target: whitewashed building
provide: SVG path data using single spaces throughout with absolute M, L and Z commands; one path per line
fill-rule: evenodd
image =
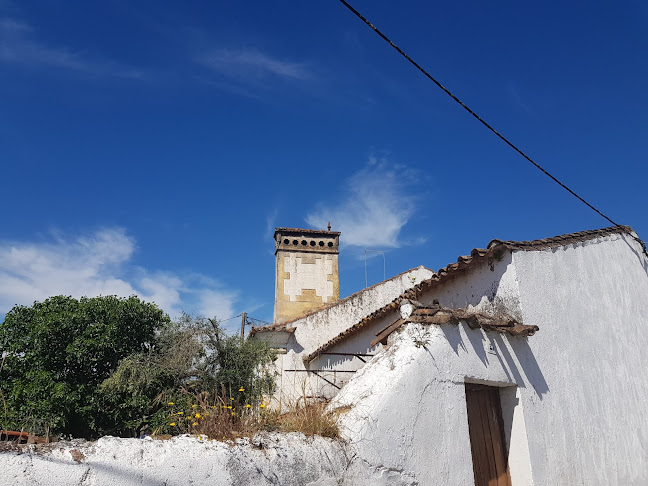
M 339 232 L 291 228 L 277 228 L 275 232 L 276 279 L 275 292 L 275 318 L 272 326 L 252 327 L 251 335 L 267 342 L 280 352 L 276 364 L 278 375 L 278 388 L 272 405 L 279 408 L 293 405 L 301 399 L 316 400 L 329 400 L 346 383 L 354 371 L 364 365 L 376 347 L 368 345 L 349 354 L 342 352 L 324 352 L 324 356 L 332 358 L 329 362 L 306 364 L 304 358 L 368 315 L 380 309 L 425 280 L 434 276 L 434 272 L 422 266 L 409 270 L 340 300 L 339 294 L 338 254 Z
M 389 484 L 390 473 L 397 473 L 400 484 L 437 485 L 648 485 L 648 317 L 648 258 L 632 229 L 620 226 L 525 242 L 497 240 L 435 273 L 420 267 L 296 320 L 253 331 L 256 335 L 275 342 L 286 350 L 280 363 L 282 391 L 294 393 L 299 382 L 305 385 L 306 395 L 333 398 L 330 409 L 340 411 L 343 434 L 356 448 L 359 459 L 374 470 L 383 472 L 374 484 Z

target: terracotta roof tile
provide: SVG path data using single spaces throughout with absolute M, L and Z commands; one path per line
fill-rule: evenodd
M 310 361 L 334 345 L 362 329 L 365 325 L 399 307 L 402 299 L 411 299 L 416 300 L 423 291 L 431 289 L 460 274 L 478 262 L 495 256 L 500 252 L 507 249 L 513 251 L 537 251 L 559 247 L 586 241 L 614 234 L 624 233 L 628 234 L 635 233 L 630 226 L 615 226 L 605 228 L 561 235 L 543 239 L 528 241 L 517 241 L 493 239 L 486 248 L 474 248 L 469 255 L 459 256 L 456 263 L 452 263 L 440 269 L 429 279 L 423 281 L 388 304 L 365 317 L 360 321 L 336 336 L 309 355 L 304 359 Z
M 253 326 L 250 331 L 250 335 L 253 335 L 257 333 L 272 332 L 283 332 L 294 333 L 297 328 L 289 327 L 288 323 L 281 323 L 279 324 L 273 324 L 265 326 Z

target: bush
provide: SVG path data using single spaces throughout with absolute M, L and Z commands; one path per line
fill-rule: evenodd
M 219 422 L 240 425 L 241 417 L 250 418 L 250 409 L 262 408 L 262 398 L 273 393 L 275 385 L 275 372 L 271 371 L 276 355 L 265 343 L 255 340 L 242 340 L 237 336 L 227 336 L 215 320 L 183 315 L 180 319 L 163 327 L 157 337 L 157 346 L 144 352 L 133 354 L 122 360 L 117 369 L 101 386 L 102 393 L 119 398 L 124 403 L 140 403 L 139 414 L 133 415 L 128 423 L 132 428 L 145 423 L 156 433 L 176 433 L 193 432 L 197 429 L 188 418 L 193 409 L 197 407 L 202 418 L 210 417 L 212 422 L 217 418 Z M 199 432 L 212 436 L 211 432 Z M 177 411 L 183 412 L 178 417 Z
M 123 421 L 139 403 L 123 403 L 100 390 L 100 384 L 116 370 L 120 360 L 131 354 L 146 352 L 155 346 L 156 331 L 168 323 L 170 319 L 156 305 L 140 301 L 137 297 L 121 298 L 114 296 L 75 299 L 67 296 L 55 296 L 29 307 L 16 305 L 7 315 L 0 328 L 0 349 L 5 357 L 0 374 L 0 385 L 4 405 L 0 412 L 0 425 L 6 429 L 29 429 L 36 434 L 61 433 L 81 437 L 94 437 L 107 433 L 123 433 Z

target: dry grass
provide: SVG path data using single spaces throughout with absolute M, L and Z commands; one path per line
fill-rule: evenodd
M 193 404 L 187 406 L 180 410 L 172 404 L 168 419 L 172 431 L 177 434 L 187 433 L 194 435 L 203 435 L 211 439 L 222 440 L 232 440 L 245 437 L 252 437 L 260 431 L 301 432 L 308 436 L 315 435 L 332 438 L 340 436 L 336 421 L 337 414 L 326 412 L 326 404 L 322 403 L 296 407 L 285 413 L 267 409 L 264 405 L 254 406 L 216 397 L 211 400 L 208 394 L 204 393 L 196 396 Z
M 339 431 L 336 420 L 336 415 L 326 411 L 326 403 L 318 403 L 299 407 L 279 416 L 278 420 L 279 424 L 278 430 L 285 432 L 301 432 L 308 436 L 315 435 L 319 435 L 324 437 L 335 438 L 339 437 Z

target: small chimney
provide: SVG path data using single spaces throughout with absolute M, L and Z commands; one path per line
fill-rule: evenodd
M 274 323 L 282 323 L 302 316 L 321 307 L 339 300 L 339 273 L 338 266 L 339 232 L 332 232 L 329 225 L 329 231 L 292 228 L 276 228 L 274 235 L 275 242 L 276 272 L 274 318 Z

